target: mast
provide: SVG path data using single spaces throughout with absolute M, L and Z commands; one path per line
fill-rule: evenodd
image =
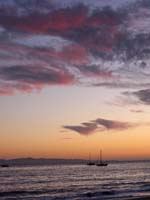
M 102 150 L 100 150 L 100 163 L 102 163 Z
M 91 154 L 89 152 L 89 162 L 91 162 Z
M 102 157 L 102 150 L 100 148 L 99 160 L 99 164 L 98 162 L 97 166 L 106 166 L 109 165 L 105 162 L 103 162 Z

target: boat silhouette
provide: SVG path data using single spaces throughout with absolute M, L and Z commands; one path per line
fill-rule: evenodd
M 6 168 L 10 166 L 6 164 L 2 164 L 1 167 Z
M 87 165 L 91 166 L 96 164 L 92 161 L 91 160 L 91 154 L 89 152 L 89 163 L 88 161 Z
M 109 163 L 103 162 L 102 157 L 102 150 L 100 150 L 99 162 L 95 165 L 98 166 L 107 166 L 108 164 Z

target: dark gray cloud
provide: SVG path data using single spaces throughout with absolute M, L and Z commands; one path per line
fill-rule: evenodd
M 134 36 L 135 37 L 131 36 L 130 32 L 126 33 L 123 33 L 121 37 L 120 35 L 120 41 L 119 39 L 114 49 L 114 50 L 123 61 L 126 62 L 134 60 L 135 62 L 138 60 L 142 61 L 141 62 L 141 67 L 145 65 L 143 64 L 145 59 L 149 58 L 150 54 L 150 34 L 144 33 L 140 33 Z M 146 66 L 146 63 L 145 64 Z
M 101 118 L 98 118 L 98 119 L 88 122 L 82 123 L 81 125 L 77 126 L 63 126 L 63 128 L 68 129 L 72 131 L 78 132 L 79 134 L 84 135 L 88 135 L 92 134 L 97 131 L 98 132 L 102 132 L 108 130 L 119 130 L 117 131 L 121 130 L 125 130 L 129 128 L 137 126 L 138 125 L 130 123 L 118 121 L 105 119 Z
M 0 90 L 0 94 L 3 95 L 10 95 L 14 93 L 14 87 L 17 91 L 18 90 L 25 92 L 30 92 L 35 89 L 38 90 L 42 88 L 46 85 L 55 85 L 60 84 L 64 85 L 73 83 L 74 81 L 74 77 L 70 74 L 66 72 L 59 70 L 55 71 L 54 69 L 43 68 L 39 67 L 19 66 L 13 66 L 5 68 L 7 67 L 0 68 L 0 79 L 3 80 L 8 81 L 6 85 L 6 83 L 1 86 Z
M 95 130 L 96 132 L 97 126 L 97 124 L 95 123 L 89 122 L 85 122 L 87 123 L 82 123 L 81 125 L 77 126 L 63 126 L 63 128 L 71 130 L 77 132 L 82 135 L 89 135 L 93 133 Z
M 134 92 L 133 91 L 133 95 L 137 96 L 141 102 L 143 102 L 145 104 L 150 105 L 150 89 L 144 89 L 146 90 L 141 90 Z
M 97 123 L 97 125 L 104 127 L 104 128 L 110 130 L 108 129 L 122 130 L 130 128 L 132 125 L 130 123 L 117 121 L 111 120 L 100 118 L 99 119 L 95 119 L 97 120 L 93 121 Z
M 66 78 L 69 78 L 69 74 L 68 73 L 68 77 L 66 76 L 63 77 L 63 72 L 61 75 L 61 70 L 59 73 L 59 71 L 57 72 L 53 70 L 45 68 L 32 67 L 26 66 L 14 66 L 10 67 L 0 68 L 0 76 L 2 79 L 14 81 L 14 80 L 17 81 L 19 80 L 20 81 L 32 84 L 34 83 L 41 84 L 47 83 L 48 84 L 57 84 L 64 81 L 64 84 L 66 80 L 65 79 Z M 70 76 L 70 82 L 71 80 L 71 74 Z M 65 73 L 64 73 L 65 75 L 67 74 Z M 64 80 L 62 79 L 64 78 Z
M 104 69 L 102 66 L 98 65 L 78 65 L 80 66 L 76 66 L 76 67 L 80 72 L 81 73 L 84 75 L 94 77 L 94 76 L 97 77 L 104 79 L 108 79 L 106 78 L 110 79 L 113 78 L 111 79 L 115 78 L 110 70 Z
M 130 97 L 134 97 L 138 99 L 138 103 L 141 104 L 150 105 L 150 89 L 142 89 L 144 90 L 140 90 L 132 92 L 125 92 L 124 95 L 127 95 L 130 99 Z

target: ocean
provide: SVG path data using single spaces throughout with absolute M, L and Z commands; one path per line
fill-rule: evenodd
M 0 168 L 0 200 L 101 200 L 105 199 L 110 200 L 130 199 L 132 197 L 140 197 L 150 195 L 150 162 L 119 162 L 117 163 L 111 163 L 106 167 L 102 167 L 82 165 L 62 165 L 18 167 Z

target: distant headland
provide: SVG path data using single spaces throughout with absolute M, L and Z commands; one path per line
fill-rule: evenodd
M 0 165 L 4 165 L 6 164 L 10 166 L 33 166 L 40 165 L 38 166 L 51 165 L 71 165 L 86 164 L 87 162 L 87 160 L 85 159 L 71 159 L 55 158 L 32 158 L 28 157 L 30 158 L 24 158 L 8 159 L 0 159 Z M 113 164 L 115 163 L 134 162 L 150 162 L 150 160 L 109 160 L 109 163 Z

